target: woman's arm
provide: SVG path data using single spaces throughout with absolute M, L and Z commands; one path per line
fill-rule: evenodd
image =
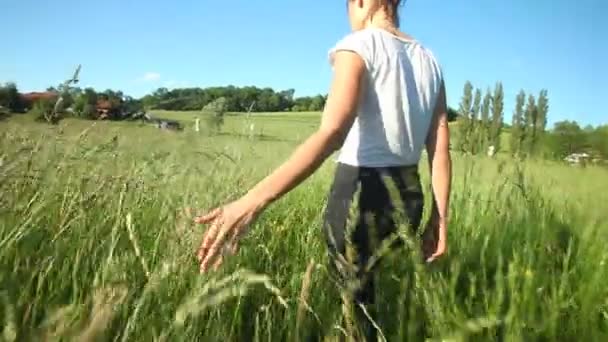
M 297 148 L 290 158 L 267 177 L 260 182 L 240 199 L 221 208 L 215 209 L 208 214 L 195 219 L 196 223 L 212 224 L 205 234 L 198 255 L 202 270 L 206 270 L 210 263 L 214 262 L 216 267 L 221 263 L 221 259 L 214 261 L 229 238 L 233 246 L 233 253 L 236 249 L 236 243 L 246 227 L 254 218 L 260 212 L 273 202 L 300 184 L 319 168 L 329 155 L 341 146 L 354 121 L 362 82 L 362 78 L 365 72 L 365 63 L 359 55 L 348 51 L 340 51 L 335 54 L 334 65 L 334 76 L 319 129 Z
M 295 151 L 290 158 L 270 175 L 259 183 L 246 195 L 257 202 L 260 206 L 265 207 L 297 186 L 317 170 L 331 153 L 340 148 L 354 120 L 361 86 L 361 78 L 365 70 L 365 64 L 359 56 L 350 52 L 343 51 L 336 53 L 334 77 L 319 129 L 314 133 L 301 145 Z
M 427 139 L 426 145 L 429 162 L 433 195 L 433 205 L 431 221 L 431 227 L 433 235 L 432 240 L 433 246 L 427 247 L 426 254 L 427 261 L 431 261 L 445 253 L 447 246 L 447 229 L 449 210 L 449 200 L 451 189 L 451 158 L 449 148 L 449 132 L 445 85 L 442 83 L 432 122 Z
M 451 187 L 451 158 L 449 148 L 449 132 L 447 108 L 445 89 L 444 85 L 442 84 L 435 110 L 426 145 L 431 175 L 434 201 L 436 206 L 436 213 L 440 222 L 447 222 L 449 206 L 449 199 Z

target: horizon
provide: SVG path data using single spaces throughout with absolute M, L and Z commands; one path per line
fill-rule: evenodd
M 0 9 L 7 17 L 5 30 L 19 27 L 18 33 L 7 37 L 8 52 L 0 57 L 0 82 L 15 82 L 21 92 L 43 91 L 69 77 L 78 63 L 82 65 L 79 88 L 91 87 L 99 91 L 114 89 L 138 99 L 159 89 L 253 86 L 277 90 L 295 89 L 295 97 L 326 95 L 331 78 L 331 70 L 327 60 L 327 51 L 341 38 L 350 32 L 344 2 L 294 1 L 287 6 L 276 0 L 256 4 L 240 0 L 229 3 L 182 1 L 178 4 L 149 4 L 139 0 L 124 4 L 117 0 L 108 0 L 99 16 L 95 6 L 72 0 L 63 0 L 48 4 L 39 4 L 32 0 L 0 4 Z M 603 108 L 600 97 L 608 91 L 602 80 L 608 77 L 608 69 L 599 65 L 608 58 L 608 48 L 597 43 L 608 29 L 600 14 L 608 5 L 598 0 L 586 0 L 579 3 L 540 1 L 532 4 L 519 0 L 508 3 L 487 4 L 409 0 L 401 9 L 402 30 L 413 35 L 435 54 L 444 69 L 450 107 L 457 109 L 465 82 L 469 81 L 483 91 L 501 81 L 505 92 L 504 122 L 510 124 L 516 96 L 520 89 L 536 97 L 542 88 L 548 90 L 550 104 L 548 127 L 562 120 L 576 120 L 581 126 L 606 124 L 606 115 L 596 110 Z M 65 14 L 69 21 L 56 14 L 56 8 L 70 8 Z M 48 32 L 41 41 L 40 31 Z M 106 20 L 109 12 L 113 20 Z M 450 25 L 447 31 L 442 23 Z

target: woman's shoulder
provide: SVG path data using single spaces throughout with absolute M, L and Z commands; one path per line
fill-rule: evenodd
M 371 43 L 374 39 L 378 39 L 379 32 L 374 29 L 363 29 L 351 32 L 350 32 L 339 38 L 335 45 L 336 46 L 347 44 L 355 44 L 357 43 L 362 44 Z
M 383 52 L 391 54 L 390 51 L 383 51 L 387 49 L 392 49 L 401 50 L 403 45 L 408 45 L 412 48 L 407 49 L 408 54 L 415 54 L 419 56 L 423 56 L 424 60 L 432 65 L 434 69 L 441 70 L 440 64 L 433 51 L 426 46 L 421 42 L 412 36 L 404 33 L 397 34 L 378 28 L 368 28 L 351 32 L 340 38 L 334 46 L 330 49 L 329 54 L 330 63 L 333 64 L 333 58 L 335 53 L 342 50 L 346 50 L 354 52 L 360 55 L 365 61 L 367 66 L 372 68 L 379 55 L 383 55 Z
M 434 59 L 432 52 L 418 40 L 412 36 L 401 32 L 398 34 L 379 28 L 374 28 L 372 27 L 348 33 L 339 39 L 335 45 L 331 49 L 331 53 L 343 47 L 356 46 L 368 51 L 370 53 L 375 53 L 376 50 L 383 48 L 390 48 L 401 49 L 401 46 L 406 45 L 414 46 L 416 50 L 424 52 Z
M 367 64 L 371 63 L 371 60 L 374 53 L 373 32 L 366 30 L 360 30 L 358 31 L 350 32 L 339 39 L 329 50 L 329 56 L 330 64 L 333 64 L 333 59 L 336 52 L 341 51 L 349 51 L 357 53 Z

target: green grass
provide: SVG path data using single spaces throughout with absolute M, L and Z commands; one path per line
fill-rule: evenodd
M 177 119 L 187 124 L 183 133 L 164 132 L 138 123 L 65 120 L 58 127 L 35 123 L 27 116 L 15 116 L 0 123 L 0 274 L 1 326 L 3 339 L 18 341 L 63 340 L 166 341 L 290 341 L 317 330 L 327 335 L 340 333 L 334 327 L 342 315 L 338 292 L 327 271 L 320 222 L 333 167 L 329 161 L 314 176 L 263 214 L 245 239 L 240 255 L 231 259 L 219 273 L 199 276 L 194 254 L 204 229 L 190 223 L 194 214 L 236 197 L 275 167 L 318 125 L 319 114 L 254 115 L 255 137 L 249 138 L 243 117 L 229 116 L 223 133 L 216 136 L 192 133 L 192 114 L 162 112 L 158 116 Z M 447 341 L 605 341 L 608 337 L 608 265 L 606 208 L 608 201 L 608 171 L 597 168 L 576 168 L 540 160 L 520 163 L 502 156 L 497 160 L 456 155 L 449 235 L 449 255 L 434 266 L 418 264 L 415 253 L 405 250 L 387 257 L 380 280 L 378 324 L 388 341 L 420 340 L 421 330 L 429 339 Z M 428 189 L 428 169 L 423 162 L 421 168 Z

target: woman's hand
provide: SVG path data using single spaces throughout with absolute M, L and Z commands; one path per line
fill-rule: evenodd
M 422 251 L 425 262 L 430 263 L 444 255 L 447 250 L 447 223 L 444 222 L 434 217 L 429 222 L 422 236 Z
M 208 224 L 209 226 L 203 237 L 203 240 L 198 250 L 197 256 L 200 264 L 200 269 L 201 273 L 208 271 L 211 265 L 216 270 L 221 266 L 225 252 L 229 252 L 233 255 L 237 253 L 239 241 L 246 232 L 249 226 L 255 219 L 258 215 L 261 209 L 252 198 L 244 197 L 236 201 L 215 209 L 204 215 L 197 217 L 194 221 L 199 224 Z

